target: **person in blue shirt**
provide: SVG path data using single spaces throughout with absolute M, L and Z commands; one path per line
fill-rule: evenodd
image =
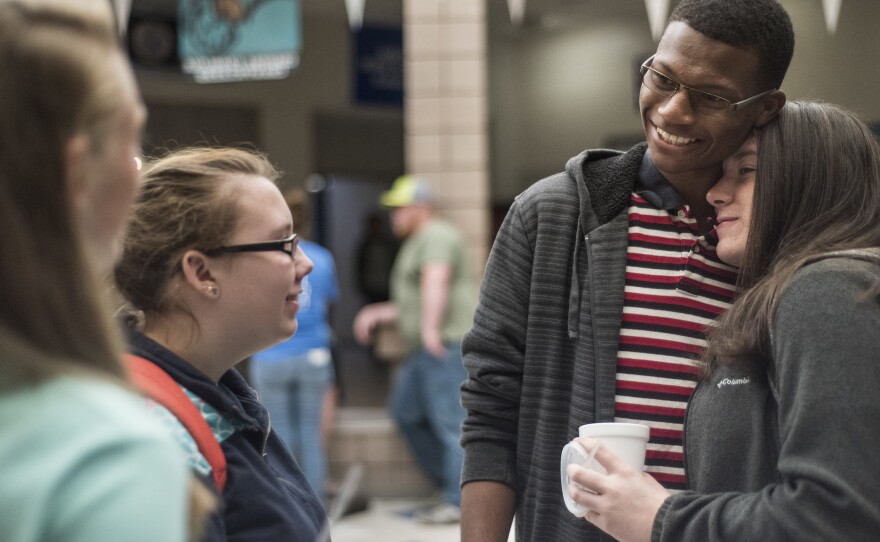
M 329 407 L 331 413 L 335 400 L 335 374 L 331 351 L 333 333 L 329 321 L 330 306 L 339 298 L 339 289 L 334 259 L 330 251 L 316 243 L 302 239 L 299 247 L 313 262 L 313 271 L 303 279 L 303 291 L 300 295 L 299 326 L 295 337 L 254 355 L 251 360 L 251 379 L 271 417 L 273 427 L 294 454 L 313 489 L 320 495 L 324 494 L 327 468 L 322 418 Z M 284 195 L 293 216 L 294 230 L 302 235 L 309 230 L 310 214 L 307 193 L 296 188 Z

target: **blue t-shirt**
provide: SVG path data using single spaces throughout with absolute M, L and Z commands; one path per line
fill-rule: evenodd
M 314 348 L 329 348 L 332 333 L 328 320 L 329 306 L 339 298 L 339 289 L 334 259 L 329 250 L 313 242 L 302 240 L 299 245 L 303 251 L 312 261 L 314 266 L 312 272 L 302 281 L 303 291 L 299 297 L 300 309 L 297 315 L 298 326 L 295 336 L 282 343 L 253 356 L 254 361 L 272 361 L 303 353 Z

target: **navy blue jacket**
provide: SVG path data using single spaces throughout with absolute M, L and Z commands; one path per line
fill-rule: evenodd
M 129 346 L 132 353 L 152 361 L 184 387 L 218 410 L 225 419 L 243 421 L 247 426 L 222 441 L 221 446 L 227 461 L 227 481 L 222 496 L 220 509 L 209 518 L 206 533 L 202 540 L 206 542 L 234 541 L 247 542 L 314 542 L 326 520 L 326 514 L 319 498 L 311 488 L 283 441 L 270 428 L 268 412 L 259 402 L 256 393 L 235 369 L 227 370 L 217 385 L 203 373 L 172 352 L 138 332 L 127 329 Z

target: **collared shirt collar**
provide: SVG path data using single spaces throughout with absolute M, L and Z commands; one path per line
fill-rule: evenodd
M 659 209 L 672 210 L 681 207 L 684 203 L 682 199 L 671 184 L 663 176 L 653 163 L 649 148 L 644 154 L 640 168 L 638 180 L 635 189 L 635 193 Z

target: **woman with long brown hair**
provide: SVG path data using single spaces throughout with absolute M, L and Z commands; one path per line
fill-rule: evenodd
M 717 213 L 718 255 L 723 261 L 740 267 L 740 296 L 709 335 L 704 377 L 689 403 L 685 431 L 685 462 L 690 490 L 670 495 L 645 473 L 636 473 L 600 444 L 595 457 L 610 473 L 605 476 L 581 467 L 570 467 L 572 497 L 590 510 L 586 519 L 623 541 L 670 540 L 870 540 L 880 532 L 880 487 L 875 474 L 880 468 L 880 401 L 877 394 L 880 378 L 880 144 L 865 124 L 837 105 L 789 101 L 774 122 L 756 131 L 724 165 L 724 176 L 706 195 Z M 578 439 L 588 451 L 597 445 L 596 441 Z
M 187 488 L 190 480 L 182 454 L 146 410 L 144 401 L 132 391 L 121 363 L 121 342 L 98 284 L 115 260 L 124 221 L 139 181 L 135 163 L 145 111 L 126 57 L 118 46 L 108 2 L 53 1 L 0 2 L 0 313 L 0 540 L 22 542 L 121 540 L 132 541 L 184 541 L 187 537 Z

